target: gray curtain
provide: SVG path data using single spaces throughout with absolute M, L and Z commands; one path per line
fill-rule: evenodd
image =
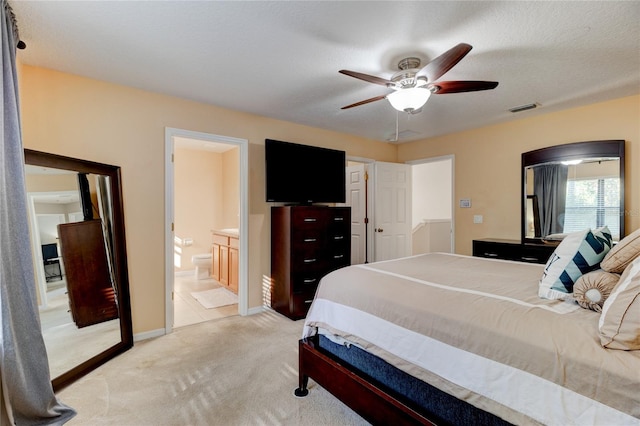
M 561 164 L 549 164 L 534 167 L 534 193 L 537 197 L 540 215 L 541 234 L 543 238 L 549 234 L 562 233 L 564 228 L 564 222 L 566 198 L 566 192 L 568 172 L 568 167 Z
M 24 157 L 21 136 L 18 91 L 15 57 L 18 38 L 15 18 L 7 1 L 2 0 L 1 14 L 2 38 L 2 112 L 3 120 L 0 133 L 0 257 L 2 264 L 0 271 L 0 374 L 2 385 L 3 420 L 16 425 L 62 425 L 77 413 L 73 409 L 59 402 L 52 389 L 47 356 L 40 325 L 36 297 L 36 287 L 29 236 L 24 169 Z

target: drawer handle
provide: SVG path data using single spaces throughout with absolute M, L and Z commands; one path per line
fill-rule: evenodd
M 344 236 L 334 236 L 334 240 L 340 240 L 344 239 Z
M 316 259 L 314 258 L 312 259 L 304 259 L 304 263 L 312 263 L 316 261 Z
M 537 261 L 538 259 L 539 258 L 533 257 L 522 256 L 521 259 L 525 261 Z
M 345 256 L 341 254 L 339 255 L 335 255 L 333 256 L 335 260 L 336 259 L 340 259 L 344 257 Z
M 312 278 L 314 279 L 305 279 L 302 281 L 306 284 L 313 283 L 318 279 Z
M 342 217 L 336 217 L 335 216 L 334 221 L 344 221 L 344 218 Z
M 315 218 L 304 218 L 304 222 L 315 222 L 318 220 Z
M 303 242 L 315 242 L 318 240 L 314 238 L 307 238 L 303 240 L 305 241 Z
M 489 253 L 486 252 L 483 254 L 487 257 L 498 257 L 498 254 L 494 253 Z
M 313 299 L 308 299 L 310 300 L 305 300 L 304 303 L 307 304 L 311 304 L 313 301 Z

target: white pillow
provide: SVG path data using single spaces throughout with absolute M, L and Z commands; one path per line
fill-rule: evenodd
M 604 303 L 599 321 L 600 338 L 602 346 L 609 349 L 632 350 L 640 350 L 640 257 L 638 257 L 625 269 L 618 283 Z
M 598 268 L 601 261 L 611 248 L 612 238 L 609 230 L 606 226 L 592 231 L 588 229 L 573 233 L 569 233 L 558 246 L 547 262 L 539 284 L 538 296 L 546 299 L 564 299 L 573 293 L 573 286 L 577 279 L 584 274 Z

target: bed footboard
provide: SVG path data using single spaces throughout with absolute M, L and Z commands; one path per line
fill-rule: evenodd
M 360 375 L 351 370 L 329 355 L 324 353 L 318 346 L 317 336 L 299 341 L 299 386 L 294 392 L 297 397 L 305 397 L 308 393 L 308 378 L 312 379 L 372 424 L 417 425 L 436 425 L 431 420 L 368 381 Z

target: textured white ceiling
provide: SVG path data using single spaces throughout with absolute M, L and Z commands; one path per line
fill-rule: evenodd
M 470 1 L 375 2 L 317 1 L 13 1 L 9 1 L 17 17 L 21 38 L 28 46 L 17 55 L 25 63 L 261 115 L 378 140 L 395 139 L 396 122 L 405 142 L 640 93 L 640 1 L 508 1 L 504 2 Z M 425 64 L 460 42 L 469 43 L 475 48 L 440 80 L 498 80 L 499 87 L 490 91 L 432 96 L 422 112 L 412 116 L 394 111 L 386 99 L 343 111 L 341 106 L 388 93 L 386 88 L 337 73 L 342 68 L 387 78 L 397 70 L 397 62 L 405 56 L 418 56 Z M 538 102 L 538 109 L 512 114 L 508 108 Z

